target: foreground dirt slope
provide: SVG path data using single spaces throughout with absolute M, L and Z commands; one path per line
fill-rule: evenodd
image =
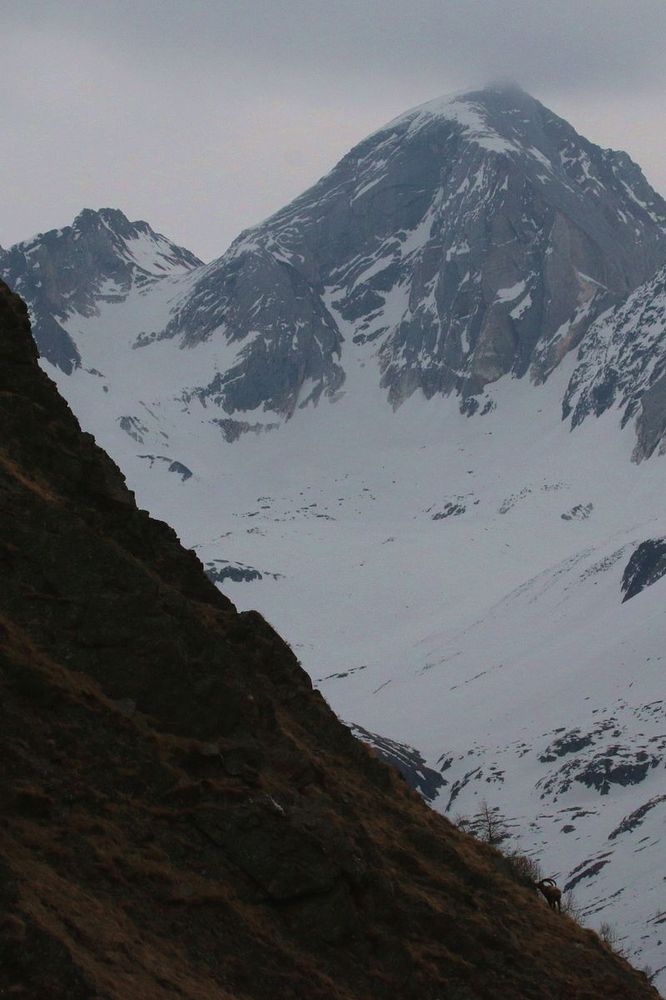
M 553 914 L 530 891 L 513 881 L 500 856 L 465 836 L 427 808 L 393 771 L 369 755 L 315 693 L 290 649 L 257 613 L 239 614 L 206 578 L 195 556 L 180 547 L 172 530 L 137 509 L 118 469 L 81 429 L 47 377 L 38 368 L 24 304 L 1 286 L 0 308 L 0 995 L 49 1000 L 283 1000 L 550 998 L 571 1000 L 656 998 L 645 977 L 610 952 L 593 933 Z

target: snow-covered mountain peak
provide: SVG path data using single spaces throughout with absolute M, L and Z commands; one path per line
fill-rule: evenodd
M 403 113 L 379 129 L 374 135 L 395 132 L 402 133 L 407 138 L 422 130 L 452 126 L 462 139 L 493 153 L 531 156 L 541 160 L 542 166 L 546 165 L 544 161 L 552 159 L 552 166 L 560 166 L 552 140 L 547 134 L 550 126 L 556 122 L 580 141 L 585 142 L 563 119 L 559 119 L 543 105 L 514 82 L 498 82 L 479 89 L 455 92 L 426 102 Z
M 297 407 L 323 397 L 334 399 L 360 356 L 377 370 L 377 379 L 394 408 L 412 394 L 459 393 L 467 410 L 477 409 L 484 386 L 509 373 L 521 377 L 531 370 L 542 381 L 580 341 L 595 315 L 643 282 L 666 257 L 666 203 L 649 187 L 638 167 L 625 155 L 602 149 L 580 136 L 573 127 L 517 87 L 496 86 L 439 99 L 408 111 L 360 142 L 318 183 L 263 223 L 241 234 L 227 253 L 199 273 L 188 296 L 174 306 L 173 318 L 155 339 L 174 336 L 190 347 L 214 337 L 239 346 L 237 362 L 200 389 L 229 413 L 261 407 L 289 416 Z
M 552 112 L 513 81 L 492 84 L 480 90 L 462 91 L 427 102 L 402 114 L 377 131 L 375 135 L 398 133 L 403 140 L 420 131 L 452 126 L 463 141 L 472 143 L 489 152 L 524 157 L 586 193 L 595 193 L 595 188 L 615 187 L 632 201 L 634 211 L 644 212 L 666 233 L 666 203 L 650 189 L 638 165 L 624 152 L 598 147 L 576 132 L 570 124 Z
M 130 221 L 119 209 L 103 208 L 99 210 L 83 209 L 72 223 L 73 239 L 89 238 L 96 234 L 103 234 L 125 261 L 136 266 L 137 278 L 143 274 L 153 277 L 162 277 L 169 274 L 185 273 L 201 265 L 202 261 L 188 250 L 175 244 L 162 235 L 155 232 L 147 222 L 142 220 Z
M 141 283 L 151 278 L 187 272 L 203 263 L 194 254 L 157 233 L 144 220 L 130 221 L 121 210 L 110 208 L 96 210 L 85 208 L 77 215 L 71 226 L 40 233 L 29 239 L 15 244 L 7 253 L 16 257 L 22 255 L 31 259 L 32 267 L 46 257 L 56 255 L 60 258 L 70 255 L 78 266 L 87 262 L 93 270 L 101 272 L 114 266 L 117 258 L 126 262 L 133 270 L 131 277 L 134 283 Z
M 491 90 L 469 92 L 458 92 L 435 99 L 413 108 L 394 119 L 380 129 L 375 134 L 406 130 L 407 135 L 413 134 L 420 130 L 442 122 L 451 123 L 459 128 L 462 136 L 484 148 L 494 152 L 515 153 L 520 151 L 519 145 L 502 134 L 496 125 L 491 110 L 484 98 Z
M 70 372 L 81 363 L 81 352 L 67 328 L 67 321 L 73 318 L 97 316 L 101 303 L 123 302 L 134 289 L 146 295 L 156 282 L 165 279 L 177 279 L 203 264 L 196 256 L 155 231 L 144 221 L 131 222 L 119 209 L 104 208 L 99 210 L 84 209 L 69 226 L 39 234 L 10 248 L 0 259 L 1 276 L 28 301 L 32 314 L 34 334 L 43 356 L 66 372 Z

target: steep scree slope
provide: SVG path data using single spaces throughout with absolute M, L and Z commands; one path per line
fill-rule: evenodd
M 471 841 L 430 810 L 350 735 L 315 692 L 289 649 L 257 613 L 239 614 L 206 578 L 193 555 L 180 548 L 172 530 L 137 509 L 116 467 L 85 433 L 38 366 L 24 304 L 0 286 L 0 817 L 0 993 L 56 1000 L 156 1000 L 224 998 L 500 998 L 649 998 L 657 995 L 642 976 L 609 951 L 593 933 L 553 914 L 527 890 L 510 880 L 498 854 Z

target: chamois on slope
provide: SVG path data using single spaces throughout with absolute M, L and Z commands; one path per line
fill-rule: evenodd
M 535 884 L 537 889 L 545 898 L 550 908 L 555 911 L 561 912 L 561 900 L 562 892 L 556 884 L 554 879 L 550 878 L 545 878 Z

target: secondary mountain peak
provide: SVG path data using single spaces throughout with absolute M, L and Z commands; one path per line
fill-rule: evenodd
M 154 231 L 146 221 L 140 220 L 131 221 L 120 209 L 107 207 L 96 210 L 85 208 L 77 215 L 71 227 L 74 234 L 89 235 L 106 231 L 108 239 L 114 242 L 119 252 L 123 252 L 128 260 L 133 259 L 138 269 L 149 275 L 160 277 L 166 274 L 190 270 L 201 265 L 202 261 L 188 250 L 175 244 L 166 237 Z
M 76 217 L 72 225 L 73 229 L 81 231 L 97 228 L 104 225 L 119 232 L 125 232 L 128 236 L 132 227 L 148 225 L 143 222 L 137 222 L 131 223 L 126 215 L 120 209 L 107 207 L 98 209 L 84 208 Z
M 29 301 L 33 319 L 35 337 L 43 356 L 69 374 L 81 361 L 80 350 L 67 327 L 67 320 L 78 316 L 89 317 L 98 313 L 101 305 L 125 300 L 132 290 L 144 292 L 157 281 L 166 277 L 176 278 L 203 264 L 195 255 L 156 232 L 144 221 L 131 222 L 121 210 L 110 208 L 95 210 L 85 208 L 78 214 L 71 226 L 49 231 L 17 244 L 0 257 L 0 274 Z

